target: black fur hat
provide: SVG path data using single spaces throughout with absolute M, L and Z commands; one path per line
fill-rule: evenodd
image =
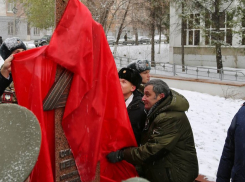
M 132 69 L 128 68 L 123 68 L 117 73 L 119 74 L 119 78 L 124 79 L 130 82 L 135 86 L 137 87 L 135 88 L 138 88 L 142 81 L 142 79 L 139 73 L 136 71 Z
M 0 48 L 0 52 L 1 56 L 3 59 L 4 60 L 5 60 L 11 55 L 14 50 L 18 49 L 22 49 L 26 50 L 26 47 L 24 43 L 20 39 L 16 37 L 11 37 L 13 38 L 9 38 L 5 39 L 5 40 L 2 44 Z
M 140 73 L 147 70 L 151 70 L 151 66 L 149 61 L 147 60 L 139 60 L 135 61 L 131 63 L 126 67 L 129 68 L 136 70 Z

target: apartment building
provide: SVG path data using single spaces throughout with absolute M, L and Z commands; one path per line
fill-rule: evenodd
M 34 27 L 30 27 L 25 17 L 25 14 L 22 7 L 20 3 L 12 3 L 7 0 L 0 0 L 0 36 L 2 36 L 3 40 L 10 37 L 18 37 L 22 39 L 23 40 L 32 40 L 40 38 L 44 35 L 47 34 L 52 34 L 51 30 L 41 30 L 38 28 Z
M 169 62 L 172 63 L 181 64 L 182 56 L 181 39 L 183 35 L 184 49 L 184 59 L 186 65 L 195 66 L 209 66 L 216 67 L 216 62 L 215 45 L 211 42 L 213 41 L 212 32 L 215 28 L 215 25 L 209 22 L 208 20 L 213 18 L 211 14 L 207 14 L 201 18 L 202 14 L 196 10 L 191 12 L 188 19 L 182 20 L 181 15 L 181 10 L 176 4 L 172 2 L 170 9 L 170 33 Z M 220 14 L 220 33 L 222 36 L 222 45 L 221 50 L 223 66 L 226 67 L 241 68 L 245 68 L 245 36 L 244 38 L 245 30 L 245 16 L 243 15 L 232 16 L 226 11 L 222 11 Z M 182 21 L 184 21 L 184 35 L 181 34 L 181 29 Z M 236 26 L 228 23 L 232 21 L 237 21 Z M 230 8 L 234 8 L 237 4 L 233 3 L 235 4 L 231 4 Z

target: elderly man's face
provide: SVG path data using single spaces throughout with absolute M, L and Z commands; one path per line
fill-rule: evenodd
M 162 98 L 164 97 L 164 94 L 159 94 L 157 97 L 154 91 L 153 90 L 153 86 L 151 85 L 149 85 L 145 87 L 144 91 L 144 95 L 142 99 L 142 101 L 143 101 L 145 105 L 145 109 L 148 110 L 150 110 L 153 105 Z

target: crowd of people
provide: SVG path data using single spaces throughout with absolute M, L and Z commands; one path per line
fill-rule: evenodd
M 138 147 L 130 147 L 110 152 L 107 156 L 108 161 L 112 163 L 116 163 L 124 160 L 134 165 L 140 177 L 153 182 L 194 182 L 198 175 L 198 163 L 193 134 L 191 126 L 185 112 L 189 109 L 189 104 L 186 98 L 182 95 L 173 90 L 161 79 L 150 79 L 150 72 L 151 68 L 149 60 L 138 60 L 131 63 L 126 67 L 122 68 L 118 73 L 120 83 L 129 117 Z M 225 182 L 231 181 L 245 182 L 245 146 L 244 142 L 245 134 L 245 108 L 243 105 L 232 121 L 228 133 L 218 169 L 217 178 L 217 182 Z M 1 56 L 5 60 L 0 72 L 0 88 L 1 102 L 13 102 L 17 103 L 16 99 L 3 97 L 6 88 L 10 86 L 12 81 L 11 68 L 11 63 L 15 54 L 26 50 L 26 45 L 18 38 L 8 38 L 1 44 L 0 51 Z

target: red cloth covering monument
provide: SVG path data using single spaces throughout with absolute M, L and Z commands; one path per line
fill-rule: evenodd
M 93 20 L 90 11 L 78 0 L 70 0 L 62 17 L 51 39 L 50 45 L 41 47 L 23 52 L 16 55 L 12 65 L 12 71 L 18 103 L 23 106 L 31 110 L 36 115 L 39 120 L 42 131 L 42 141 L 40 154 L 37 162 L 30 177 L 32 182 L 50 182 L 54 181 L 54 153 L 55 149 L 54 142 L 54 111 L 43 111 L 43 100 L 54 82 L 57 64 L 62 66 L 74 73 L 72 82 L 63 117 L 62 124 L 67 139 L 72 150 L 81 179 L 84 182 L 92 181 L 94 179 L 97 162 L 100 162 L 100 181 L 120 181 L 137 175 L 134 167 L 130 164 L 124 161 L 114 164 L 109 163 L 106 158 L 107 153 L 126 147 L 137 146 L 128 116 L 120 85 L 116 67 L 114 59 L 106 39 L 102 26 Z

